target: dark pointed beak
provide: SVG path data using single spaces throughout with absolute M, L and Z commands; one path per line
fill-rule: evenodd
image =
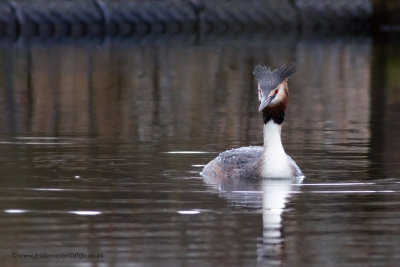
M 259 111 L 263 111 L 271 102 L 275 96 L 276 95 L 270 95 L 272 96 L 264 97 L 262 99 L 259 107 Z

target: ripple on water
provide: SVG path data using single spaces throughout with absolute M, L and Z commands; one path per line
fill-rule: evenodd
M 205 154 L 212 153 L 214 152 L 198 151 L 165 151 L 167 152 L 163 152 L 161 153 L 172 154 Z
M 67 213 L 83 216 L 93 216 L 102 214 L 103 213 L 99 211 L 79 210 L 77 211 L 70 211 Z
M 49 146 L 54 145 L 73 145 L 83 141 L 87 141 L 88 140 L 84 138 L 62 137 L 17 137 L 13 138 L 6 138 L 0 139 L 0 145 L 30 145 L 34 146 L 39 145 L 45 145 Z
M 4 213 L 15 214 L 20 214 L 29 212 L 29 210 L 19 209 L 6 209 L 5 208 Z
M 185 215 L 191 215 L 200 214 L 200 211 L 198 210 L 182 210 L 177 212 L 180 214 Z

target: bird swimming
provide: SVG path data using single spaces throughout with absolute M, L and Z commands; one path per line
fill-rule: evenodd
M 217 177 L 223 179 L 241 179 L 262 177 L 263 178 L 291 178 L 304 176 L 301 170 L 290 156 L 286 154 L 281 141 L 281 130 L 284 119 L 289 97 L 288 80 L 290 75 L 294 73 L 296 69 L 294 64 L 286 66 L 282 66 L 272 70 L 268 67 L 260 65 L 256 66 L 253 73 L 258 82 L 258 97 L 260 104 L 258 109 L 262 114 L 264 126 L 263 127 L 263 134 L 264 142 L 263 146 L 257 146 L 243 147 L 226 151 L 221 153 L 206 165 L 201 173 L 202 176 L 209 177 Z

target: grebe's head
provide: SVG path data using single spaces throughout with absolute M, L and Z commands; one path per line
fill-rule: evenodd
M 273 70 L 265 66 L 259 65 L 255 67 L 255 68 L 253 73 L 258 81 L 258 97 L 260 102 L 259 111 L 263 111 L 265 108 L 270 107 L 282 102 L 286 102 L 288 97 L 288 89 L 287 82 L 290 75 L 295 72 L 296 68 L 295 65 L 282 66 Z
M 258 97 L 260 102 L 259 111 L 263 112 L 264 123 L 266 123 L 272 118 L 276 123 L 280 124 L 283 122 L 284 118 L 289 94 L 287 82 L 290 75 L 294 73 L 296 69 L 295 65 L 292 64 L 287 66 L 282 66 L 272 70 L 268 67 L 260 65 L 256 66 L 253 73 L 258 81 Z

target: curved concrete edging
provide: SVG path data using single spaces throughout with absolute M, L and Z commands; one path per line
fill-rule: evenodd
M 45 37 L 125 35 L 146 34 L 206 33 L 215 33 L 249 31 L 282 31 L 300 29 L 307 31 L 323 30 L 330 31 L 362 31 L 369 27 L 369 23 L 372 12 L 372 5 L 371 0 L 346 1 L 342 0 L 333 1 L 313 0 L 248 0 L 244 1 L 240 0 L 129 0 L 122 1 L 102 0 L 82 0 L 78 1 L 58 0 L 48 1 L 44 0 L 30 1 L 22 0 L 18 1 L 11 0 L 0 3 L 0 36 L 41 36 Z

